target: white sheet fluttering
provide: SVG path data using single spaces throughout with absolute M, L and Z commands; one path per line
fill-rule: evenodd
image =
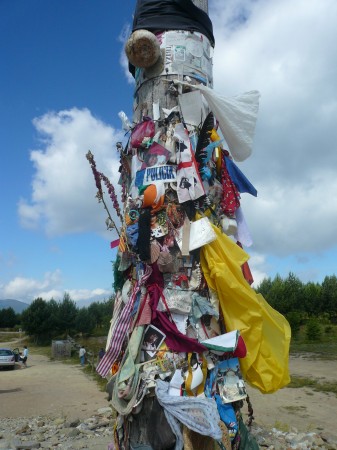
M 175 79 L 175 83 L 189 86 L 191 89 L 199 89 L 207 102 L 209 107 L 219 122 L 219 126 L 228 145 L 230 151 L 235 161 L 241 162 L 248 158 L 252 152 L 252 147 L 259 106 L 259 102 L 260 94 L 256 89 L 233 97 L 226 97 L 216 92 L 212 89 L 201 84 L 197 85 L 193 85 Z
M 178 433 L 178 437 L 175 450 L 181 450 L 181 446 L 182 439 L 179 435 L 180 428 L 175 425 L 176 420 L 183 424 L 197 433 L 207 436 L 209 436 L 218 441 L 222 439 L 222 432 L 219 425 L 220 419 L 216 403 L 213 399 L 202 397 L 182 397 L 172 396 L 168 394 L 169 387 L 169 383 L 165 382 L 161 380 L 157 380 L 155 390 L 158 401 L 164 409 L 166 417 L 174 433 Z

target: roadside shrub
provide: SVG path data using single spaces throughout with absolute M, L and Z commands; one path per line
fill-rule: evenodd
M 291 328 L 292 336 L 295 337 L 298 335 L 300 328 L 301 323 L 302 325 L 302 314 L 299 312 L 288 312 L 290 313 L 286 314 L 286 318 L 288 321 Z
M 321 325 L 328 325 L 332 324 L 330 322 L 330 317 L 329 313 L 324 312 L 319 315 L 319 320 Z
M 317 320 L 312 318 L 307 322 L 306 329 L 306 336 L 308 340 L 313 341 L 318 341 L 321 339 L 322 335 L 322 328 L 320 324 Z
M 325 334 L 333 334 L 333 331 L 334 329 L 332 325 L 327 325 L 329 326 L 326 326 L 324 330 Z

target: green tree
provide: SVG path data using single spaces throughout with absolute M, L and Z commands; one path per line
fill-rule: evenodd
M 29 307 L 23 311 L 21 318 L 23 328 L 28 335 L 34 337 L 36 342 L 44 342 L 50 339 L 55 335 L 56 325 L 55 317 L 51 314 L 52 310 L 51 305 L 40 297 L 33 301 Z
M 67 335 L 72 333 L 76 328 L 75 323 L 78 310 L 75 302 L 73 301 L 68 293 L 65 293 L 62 302 L 58 306 L 57 317 L 58 315 L 58 329 L 61 334 L 65 334 Z
M 50 317 L 49 321 L 52 327 L 53 331 L 52 333 L 53 337 L 57 337 L 60 332 L 59 307 L 60 304 L 56 300 L 52 298 L 52 299 L 48 301 L 48 305 Z
M 321 285 L 317 283 L 309 282 L 303 287 L 303 292 L 304 302 L 303 300 L 305 311 L 310 315 L 317 315 L 322 313 L 322 302 Z
M 322 311 L 328 313 L 332 321 L 335 322 L 337 321 L 337 278 L 334 274 L 333 276 L 326 276 L 323 281 L 321 290 L 322 300 Z
M 92 315 L 88 309 L 89 308 L 82 308 L 78 310 L 75 322 L 76 331 L 79 332 L 90 335 L 95 327 L 95 321 Z
M 17 315 L 12 307 L 10 307 L 6 308 L 0 309 L 0 328 L 11 328 L 18 324 L 18 319 Z
M 103 308 L 101 303 L 97 302 L 94 302 L 89 305 L 88 310 L 94 322 L 94 326 L 97 327 L 101 327 L 102 325 L 102 321 L 104 314 Z
M 113 294 L 110 298 L 102 303 L 103 311 L 102 327 L 104 332 L 108 332 L 110 327 L 110 324 L 113 312 L 115 301 L 115 295 Z
M 302 313 L 297 311 L 294 311 L 287 313 L 285 316 L 288 321 L 291 328 L 291 331 L 292 337 L 296 337 L 298 335 L 300 328 L 301 323 L 302 325 Z
M 284 282 L 280 275 L 277 274 L 271 284 L 269 292 L 266 295 L 266 299 L 270 305 L 278 311 L 283 314 L 287 311 L 285 307 L 284 306 L 286 302 L 285 299 L 285 287 Z
M 282 309 L 283 307 L 283 314 L 291 311 L 305 311 L 304 292 L 303 284 L 300 280 L 294 273 L 290 272 L 287 277 L 284 281 L 284 285 L 283 296 L 284 294 Z
M 322 328 L 320 324 L 317 319 L 313 318 L 307 322 L 306 329 L 306 335 L 308 340 L 314 341 L 318 341 L 321 339 L 322 335 Z
M 271 278 L 266 278 L 262 280 L 262 281 L 258 286 L 256 290 L 259 293 L 267 300 L 272 289 L 273 282 L 272 282 Z
M 88 309 L 95 321 L 95 327 L 102 328 L 101 332 L 106 332 L 109 328 L 112 315 L 115 297 L 113 294 L 109 299 L 101 302 L 94 302 L 89 305 Z

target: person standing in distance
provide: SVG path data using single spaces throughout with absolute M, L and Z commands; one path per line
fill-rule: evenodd
M 85 357 L 86 351 L 84 347 L 85 346 L 81 346 L 80 351 L 79 349 L 79 354 L 80 362 L 81 366 L 84 366 L 85 362 Z
M 102 348 L 101 348 L 98 354 L 99 360 L 100 361 L 103 357 L 105 354 L 105 350 Z
M 27 346 L 25 344 L 23 352 L 21 359 L 22 362 L 24 367 L 27 368 L 27 360 L 29 351 L 28 350 Z

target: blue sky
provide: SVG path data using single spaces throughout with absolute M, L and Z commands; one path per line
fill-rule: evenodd
M 61 298 L 66 290 L 75 301 L 107 298 L 112 292 L 111 262 L 115 256 L 108 243 L 117 235 L 106 231 L 104 211 L 95 199 L 95 186 L 85 154 L 89 148 L 95 154 L 98 167 L 115 182 L 118 168 L 115 142 L 123 138 L 118 112 L 123 110 L 132 118 L 133 85 L 126 71 L 122 48 L 132 20 L 134 1 L 116 2 L 99 0 L 0 0 L 0 138 L 2 169 L 1 173 L 0 250 L 0 298 L 13 298 L 28 302 L 39 296 Z M 243 197 L 242 206 L 255 243 L 249 250 L 253 274 L 257 282 L 267 276 L 274 277 L 276 273 L 286 276 L 291 270 L 304 281 L 322 281 L 325 275 L 336 274 L 337 246 L 336 226 L 337 168 L 337 93 L 336 86 L 337 32 L 334 21 L 337 11 L 336 1 L 246 0 L 209 0 L 209 6 L 216 42 L 214 57 L 214 89 L 222 94 L 230 96 L 254 89 L 261 91 L 261 103 L 252 156 L 239 166 L 259 190 L 258 199 Z

